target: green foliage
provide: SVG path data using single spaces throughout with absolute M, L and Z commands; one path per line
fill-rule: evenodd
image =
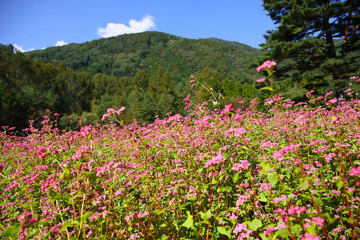
M 159 67 L 166 69 L 171 69 L 171 73 L 174 77 L 176 81 L 180 81 L 180 79 L 191 74 L 197 74 L 206 67 L 213 69 L 221 73 L 225 73 L 226 77 L 230 77 L 239 80 L 245 80 L 244 73 L 252 80 L 256 79 L 253 75 L 257 73 L 252 69 L 248 69 L 249 64 L 262 54 L 259 50 L 236 42 L 230 42 L 217 39 L 203 39 L 197 40 L 187 39 L 159 32 L 145 32 L 141 33 L 120 35 L 116 37 L 100 39 L 81 44 L 71 44 L 60 47 L 51 47 L 43 50 L 30 52 L 25 54 L 33 59 L 40 59 L 45 62 L 58 64 L 60 62 L 77 72 L 85 71 L 91 75 L 98 73 L 120 77 L 134 76 L 138 71 L 143 70 L 148 76 L 152 76 L 158 71 Z
M 334 0 L 323 0 L 319 1 L 311 0 L 299 1 L 287 0 L 283 1 L 273 0 L 263 0 L 263 5 L 268 14 L 277 25 L 277 29 L 272 31 L 268 31 L 266 37 L 266 43 L 262 45 L 265 55 L 265 59 L 270 59 L 278 63 L 276 68 L 275 79 L 281 86 L 281 94 L 290 96 L 295 100 L 301 100 L 303 93 L 313 89 L 323 94 L 332 90 L 339 96 L 346 88 L 346 82 L 350 77 L 360 74 L 360 31 L 359 27 L 360 21 L 360 5 L 359 1 L 348 0 L 344 1 Z M 301 89 L 301 94 L 296 94 L 296 89 Z M 286 83 L 279 83 L 286 80 Z M 289 78 L 293 82 L 288 82 Z
M 43 50 L 26 53 L 16 52 L 12 46 L 0 46 L 0 95 L 1 99 L 0 112 L 0 125 L 16 126 L 19 131 L 28 126 L 28 119 L 35 120 L 35 125 L 39 126 L 45 109 L 49 109 L 64 116 L 59 119 L 59 127 L 69 129 L 71 125 L 75 127 L 80 119 L 84 125 L 99 123 L 102 115 L 109 108 L 118 108 L 125 106 L 128 110 L 124 115 L 124 122 L 129 123 L 135 119 L 141 123 L 154 121 L 156 115 L 160 118 L 164 118 L 168 112 L 185 114 L 183 100 L 191 90 L 188 75 L 199 73 L 199 78 L 204 85 L 216 93 L 221 92 L 223 96 L 228 97 L 228 102 L 232 101 L 236 104 L 237 99 L 249 100 L 257 96 L 256 89 L 247 85 L 255 80 L 257 76 L 256 71 L 247 67 L 256 57 L 261 55 L 260 50 L 235 42 L 229 42 L 217 39 L 209 39 L 191 40 L 157 32 L 146 32 L 144 33 L 123 35 L 116 37 L 96 40 L 82 44 L 71 44 L 61 47 L 53 47 Z M 197 98 L 198 102 L 209 101 L 210 93 L 200 88 Z M 70 114 L 73 118 L 69 119 Z

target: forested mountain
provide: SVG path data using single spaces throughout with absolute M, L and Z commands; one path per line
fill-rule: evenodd
M 120 118 L 128 123 L 136 119 L 139 123 L 150 122 L 154 120 L 156 116 L 163 119 L 169 111 L 173 114 L 178 113 L 185 115 L 184 104 L 184 98 L 191 94 L 193 103 L 207 101 L 211 104 L 211 94 L 202 88 L 191 87 L 189 74 L 194 74 L 203 85 L 217 94 L 221 92 L 225 98 L 222 104 L 231 102 L 235 104 L 240 100 L 249 100 L 260 95 L 255 80 L 261 76 L 253 67 L 249 67 L 262 53 L 257 49 L 235 42 L 230 42 L 218 39 L 205 39 L 195 40 L 182 38 L 159 32 L 145 32 L 97 40 L 81 44 L 71 44 L 60 47 L 55 47 L 23 54 L 17 51 L 11 46 L 0 45 L 0 125 L 16 126 L 19 131 L 28 126 L 28 119 L 35 119 L 35 124 L 39 124 L 48 109 L 61 114 L 57 124 L 63 128 L 69 128 L 72 123 L 81 120 L 83 124 L 95 124 L 100 122 L 102 116 L 108 108 L 118 109 L 123 106 L 127 108 Z
M 254 79 L 254 69 L 249 70 L 247 65 L 261 55 L 261 51 L 243 44 L 221 40 L 213 38 L 196 40 L 183 38 L 159 32 L 145 32 L 135 34 L 126 34 L 114 37 L 96 40 L 81 44 L 71 44 L 60 47 L 51 47 L 44 50 L 29 52 L 25 54 L 33 59 L 38 58 L 47 63 L 51 63 L 55 64 L 61 62 L 66 66 L 78 72 L 84 71 L 92 75 L 100 73 L 110 76 L 121 77 L 135 76 L 136 72 L 143 70 L 149 76 L 153 76 L 160 66 L 170 72 L 177 81 L 192 74 L 199 73 L 206 67 L 219 72 L 224 77 L 236 78 L 238 80 L 244 82 L 252 82 Z

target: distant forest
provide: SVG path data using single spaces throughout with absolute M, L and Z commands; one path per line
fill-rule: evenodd
M 201 83 L 216 94 L 221 93 L 224 97 L 222 104 L 232 103 L 236 105 L 240 100 L 249 101 L 256 97 L 264 97 L 264 93 L 259 93 L 259 87 L 255 80 L 262 76 L 255 70 L 254 63 L 264 54 L 258 49 L 252 48 L 243 44 L 215 39 L 205 39 L 195 40 L 182 38 L 159 32 L 143 32 L 145 33 L 123 35 L 111 38 L 102 39 L 80 44 L 71 44 L 23 54 L 15 50 L 13 46 L 0 45 L 0 121 L 1 125 L 15 126 L 19 131 L 28 126 L 28 120 L 35 120 L 35 124 L 39 125 L 47 109 L 60 114 L 57 125 L 63 129 L 70 129 L 70 122 L 81 120 L 83 125 L 97 124 L 108 108 L 118 109 L 123 106 L 127 108 L 120 118 L 127 124 L 135 119 L 140 123 L 153 122 L 155 117 L 164 118 L 169 113 L 173 114 L 178 113 L 185 115 L 183 99 L 190 94 L 194 103 L 211 101 L 210 93 L 201 88 L 193 88 L 189 82 L 191 74 L 195 74 Z

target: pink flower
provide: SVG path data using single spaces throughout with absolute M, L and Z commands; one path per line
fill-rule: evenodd
M 116 192 L 115 192 L 114 196 L 116 197 L 120 195 L 123 195 L 123 191 L 121 189 L 119 190 Z
M 94 220 L 100 217 L 101 215 L 102 214 L 98 212 L 94 212 L 89 218 L 89 220 L 93 221 Z
M 273 66 L 277 65 L 277 63 L 273 61 L 268 60 L 266 61 L 261 65 L 258 68 L 257 66 L 257 71 L 259 72 L 263 71 L 267 69 L 271 69 Z
M 340 227 L 333 229 L 332 232 L 333 233 L 335 234 L 344 230 L 344 228 L 343 227 Z
M 282 195 L 281 197 L 277 198 L 275 198 L 273 199 L 274 203 L 278 203 L 283 201 L 287 199 L 286 195 Z
M 237 201 L 236 206 L 240 206 L 247 202 L 250 197 L 247 195 L 240 195 Z
M 240 160 L 240 163 L 234 163 L 232 169 L 233 170 L 238 172 L 240 171 L 244 171 L 242 170 L 247 169 L 251 167 L 251 164 L 246 160 Z
M 237 224 L 234 229 L 233 232 L 234 233 L 239 233 L 243 231 L 244 230 L 246 230 L 247 226 L 246 225 L 241 223 L 237 223 Z
M 292 204 L 291 206 L 288 210 L 288 212 L 291 216 L 292 215 L 298 214 L 299 215 L 306 210 L 306 207 L 302 206 L 303 207 L 295 206 L 295 208 Z
M 223 161 L 223 157 L 221 153 L 219 154 L 218 155 L 214 157 L 210 160 L 205 163 L 205 167 L 208 168 L 213 165 L 215 165 L 221 163 Z
M 313 235 L 309 233 L 305 234 L 304 235 L 301 239 L 302 240 L 320 240 L 320 237 Z
M 265 81 L 266 80 L 265 76 L 264 78 L 257 79 L 256 81 L 259 83 L 261 83 Z
M 324 224 L 324 219 L 320 217 L 314 217 L 312 218 L 313 222 L 314 225 L 323 226 Z
M 334 99 L 329 100 L 330 103 L 335 104 L 337 103 L 337 98 L 332 98 Z
M 44 159 L 45 159 L 46 154 L 46 150 L 45 147 L 41 146 L 37 148 L 36 153 L 39 158 Z
M 225 106 L 225 109 L 221 111 L 221 116 L 223 116 L 233 111 L 232 104 L 230 103 L 229 105 Z
M 191 107 L 190 97 L 192 96 L 188 95 L 184 100 L 185 104 L 185 108 L 183 109 L 187 109 Z
M 271 191 L 271 187 L 272 187 L 271 183 L 263 183 L 260 185 L 259 192 L 266 191 L 270 192 Z
M 126 108 L 127 107 L 124 107 L 120 108 L 120 109 L 116 111 L 116 110 L 111 108 L 107 109 L 107 114 L 104 114 L 102 117 L 101 121 L 103 121 L 108 118 L 112 116 L 113 115 L 120 115 Z
M 356 168 L 352 168 L 349 173 L 350 176 L 355 176 L 360 175 L 360 166 Z
M 312 96 L 310 95 L 316 91 L 312 90 L 306 93 L 306 97 L 309 98 Z
M 276 230 L 276 228 L 271 226 L 267 228 L 265 232 L 264 230 L 264 234 L 265 236 L 272 232 Z
M 240 135 L 245 133 L 247 131 L 242 127 L 238 128 L 233 129 L 235 130 L 234 136 L 235 135 L 236 137 L 240 137 Z

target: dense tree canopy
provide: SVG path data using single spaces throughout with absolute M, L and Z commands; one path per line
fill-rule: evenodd
M 276 61 L 278 64 L 275 75 L 278 81 L 283 81 L 278 86 L 284 91 L 288 91 L 295 86 L 309 90 L 314 89 L 320 91 L 336 90 L 338 93 L 344 89 L 346 80 L 350 77 L 360 73 L 360 1 L 356 0 L 263 0 L 263 4 L 264 8 L 277 26 L 276 30 L 270 31 L 265 36 L 267 42 L 261 46 L 266 50 L 266 58 Z
M 201 88 L 191 87 L 189 75 L 194 74 L 199 75 L 199 81 L 209 88 L 213 88 L 216 93 L 222 92 L 226 98 L 226 102 L 235 104 L 242 99 L 249 100 L 258 96 L 255 87 L 256 71 L 247 69 L 247 65 L 259 55 L 259 51 L 249 47 L 242 49 L 243 45 L 214 39 L 210 40 L 191 40 L 160 33 L 143 33 L 123 36 L 117 38 L 97 40 L 89 43 L 52 48 L 32 53 L 22 53 L 17 51 L 11 46 L 0 45 L 0 126 L 15 126 L 20 131 L 28 126 L 28 119 L 35 120 L 35 124 L 39 125 L 47 109 L 60 114 L 57 125 L 63 128 L 75 127 L 80 119 L 84 125 L 100 123 L 102 115 L 110 108 L 118 109 L 125 106 L 127 110 L 122 113 L 121 119 L 130 124 L 135 118 L 139 123 L 150 122 L 154 121 L 155 117 L 164 118 L 169 113 L 186 115 L 183 98 L 192 93 L 194 103 L 207 101 L 211 103 L 209 94 Z M 181 58 L 193 59 L 187 62 Z M 226 55 L 230 58 L 223 61 Z M 251 56 L 250 51 L 256 53 Z M 243 57 L 239 57 L 243 51 Z M 208 53 L 210 57 L 203 55 Z

